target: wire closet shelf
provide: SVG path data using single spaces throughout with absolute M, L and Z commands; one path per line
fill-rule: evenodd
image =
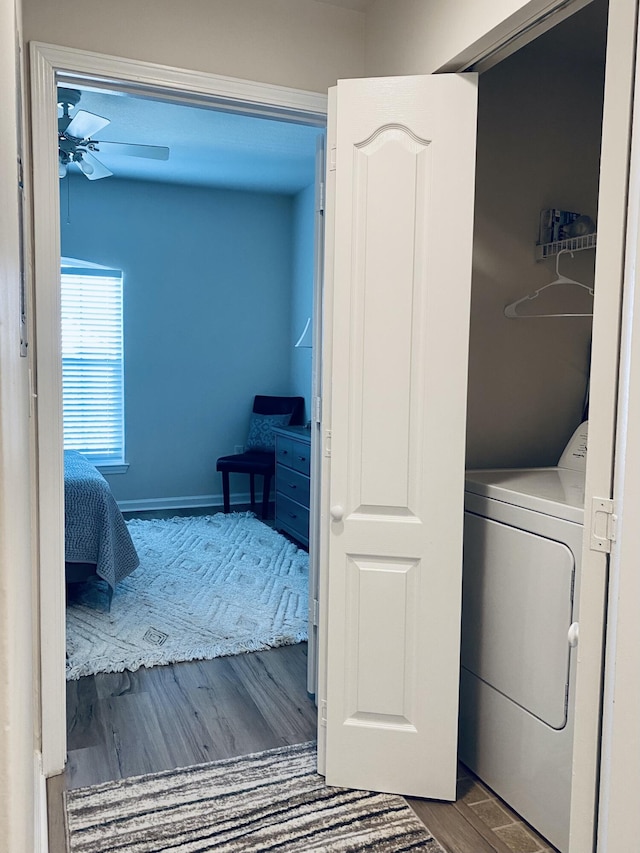
M 573 252 L 596 248 L 597 240 L 596 232 L 585 235 L 542 244 L 536 244 L 536 260 L 541 261 L 566 251 Z

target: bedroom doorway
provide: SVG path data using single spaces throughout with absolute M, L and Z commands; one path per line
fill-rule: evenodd
M 96 83 L 95 74 L 88 75 L 88 68 L 78 68 L 76 57 L 70 58 L 65 50 L 52 49 L 56 56 L 40 57 L 42 63 L 56 68 L 56 82 L 67 87 L 87 87 L 110 93 L 121 100 L 134 94 L 171 102 L 171 106 L 193 107 L 197 105 L 241 113 L 243 119 L 247 119 L 249 113 L 258 121 L 264 119 L 266 123 L 283 125 L 288 122 L 296 127 L 308 129 L 317 137 L 325 122 L 326 99 L 321 96 L 265 86 L 254 87 L 241 81 L 208 79 L 209 92 L 198 74 L 192 79 L 193 93 L 187 94 L 189 83 L 181 74 L 177 80 L 165 80 L 162 90 L 158 89 L 155 74 L 153 84 L 139 85 L 140 75 L 120 66 L 128 64 L 119 61 Z M 63 766 L 66 752 L 64 720 L 60 720 L 60 708 L 65 689 L 64 679 L 60 678 L 60 664 L 64 658 L 64 618 L 59 618 L 65 611 L 60 589 L 60 567 L 51 555 L 61 553 L 63 527 L 58 508 L 53 512 L 54 501 L 44 498 L 43 503 L 43 528 L 49 537 L 49 545 L 42 548 L 43 570 L 43 596 L 56 604 L 57 613 L 43 612 L 44 634 L 57 637 L 57 644 L 44 646 L 43 656 L 48 659 L 44 668 L 43 707 L 45 755 L 45 766 L 48 776 Z M 54 484 L 61 475 L 61 459 L 62 438 L 60 430 L 51 430 L 43 442 L 42 453 L 48 460 L 48 481 Z M 60 410 L 60 380 L 56 366 L 51 366 L 48 377 L 41 376 L 42 393 L 39 399 L 45 410 L 49 404 Z M 73 205 L 87 189 L 95 189 L 96 185 L 78 172 L 70 188 L 69 216 L 72 223 L 74 215 Z M 50 268 L 54 253 L 59 258 L 60 244 L 56 247 L 51 243 L 46 247 L 39 243 L 39 282 L 43 283 L 43 269 Z M 52 174 L 51 152 L 38 151 L 42 156 L 40 167 Z M 45 299 L 55 309 L 57 287 L 49 285 Z M 128 75 L 136 79 L 136 85 L 124 80 Z M 292 349 L 298 335 L 290 333 Z M 225 447 L 218 453 L 234 451 L 234 447 Z M 302 686 L 306 699 L 306 678 Z M 99 110 L 86 110 L 99 116 Z M 50 329 L 54 338 L 59 331 Z M 44 570 L 45 561 L 52 571 Z M 74 68 L 63 73 L 60 68 Z M 216 467 L 214 453 L 211 467 Z M 311 410 L 306 416 L 311 420 Z
M 131 525 L 129 529 L 141 556 L 141 537 L 169 525 L 171 543 L 176 543 L 177 516 L 187 528 L 189 555 L 152 543 L 173 566 L 195 563 L 194 541 L 204 532 L 203 515 L 221 511 L 215 496 L 136 501 L 136 484 L 121 485 L 150 461 L 161 457 L 177 471 L 181 449 L 185 468 L 199 448 L 195 425 L 201 423 L 209 446 L 206 478 L 220 479 L 214 472 L 215 458 L 233 449 L 223 444 L 220 411 L 245 410 L 250 392 L 276 382 L 288 357 L 292 362 L 282 381 L 299 383 L 289 390 L 307 396 L 307 419 L 311 419 L 311 350 L 292 347 L 313 302 L 314 177 L 317 128 L 147 99 L 67 80 L 63 93 L 78 92 L 85 122 L 112 116 L 109 138 L 128 138 L 127 147 L 141 143 L 135 129 L 144 127 L 144 138 L 168 143 L 171 159 L 141 163 L 137 157 L 118 162 L 105 142 L 91 155 L 98 167 L 109 168 L 119 180 L 95 181 L 70 163 L 61 182 L 61 253 L 65 259 L 62 278 L 63 388 L 67 404 L 67 365 L 73 379 L 78 368 L 77 352 L 90 352 L 101 316 L 87 320 L 104 264 L 126 271 L 120 325 L 124 330 L 126 451 L 110 465 L 92 448 L 93 424 L 89 423 L 88 455 L 105 477 Z M 306 694 L 307 662 L 304 644 L 229 660 L 179 664 L 168 655 L 176 632 L 187 646 L 204 640 L 189 639 L 201 596 L 176 596 L 171 606 L 171 626 L 163 623 L 166 607 L 156 610 L 140 639 L 144 671 L 129 646 L 126 614 L 139 582 L 135 569 L 117 582 L 121 591 L 107 617 L 101 610 L 109 605 L 93 585 L 77 588 L 67 614 L 67 785 L 74 787 L 272 748 L 284 740 L 305 741 L 315 738 L 315 706 Z M 157 382 L 145 364 L 161 365 L 170 330 L 189 329 L 190 347 L 183 353 L 173 351 L 173 370 L 182 377 L 176 390 L 163 371 Z M 227 358 L 236 366 L 232 390 L 237 400 L 192 395 L 207 384 L 213 389 L 225 379 L 214 371 Z M 214 151 L 215 160 L 199 152 L 197 171 L 185 175 L 184 139 L 200 135 Z M 95 673 L 94 666 L 112 668 L 108 650 L 111 631 L 119 657 L 133 655 L 129 672 Z M 179 426 L 168 413 L 190 411 L 190 442 L 172 444 Z M 225 573 L 223 604 L 205 618 L 216 622 L 235 605 L 228 597 L 233 573 Z M 174 290 L 165 287 L 164 280 L 177 252 L 182 281 Z M 154 588 L 178 590 L 181 572 L 166 582 L 154 579 Z M 251 339 L 250 374 L 237 362 Z M 281 543 L 273 561 L 296 563 Z M 194 186 L 210 170 L 215 186 Z M 248 301 L 256 318 L 253 327 L 242 308 Z M 188 602 L 190 618 L 178 616 L 182 600 Z M 291 251 L 294 276 L 287 283 L 286 268 Z M 230 623 L 223 633 L 229 646 L 234 628 Z M 137 599 L 150 605 L 150 586 Z M 96 621 L 94 635 L 89 635 L 89 610 Z M 230 327 L 238 316 L 242 332 L 233 334 Z M 182 178 L 180 183 L 170 183 L 166 170 Z M 255 154 L 256 135 L 266 156 Z M 158 440 L 164 430 L 168 434 L 164 450 Z M 199 246 L 203 251 L 202 269 L 197 268 Z M 152 322 L 153 333 L 137 346 Z M 94 637 L 108 640 L 101 652 Z M 86 322 L 89 340 L 79 340 Z M 77 428 L 81 413 L 68 419 Z M 294 306 L 287 324 L 286 305 Z M 264 606 L 278 605 L 272 595 Z M 108 329 L 119 324 L 107 317 Z M 196 317 L 185 316 L 196 305 Z M 177 141 L 171 128 L 179 124 Z

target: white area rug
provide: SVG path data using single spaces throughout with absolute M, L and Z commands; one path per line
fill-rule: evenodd
M 86 583 L 67 608 L 67 680 L 101 672 L 118 672 L 187 660 L 208 659 L 296 643 L 307 639 L 308 581 L 308 554 L 247 512 L 165 520 L 132 520 L 127 523 L 140 558 L 140 566 L 117 586 L 108 612 L 106 586 L 103 581 Z

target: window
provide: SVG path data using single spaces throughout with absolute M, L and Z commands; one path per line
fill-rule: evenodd
M 124 464 L 124 403 L 123 366 L 122 273 L 117 270 L 99 268 L 95 265 L 69 266 L 62 262 L 61 279 L 62 357 L 64 447 L 80 452 L 96 464 Z

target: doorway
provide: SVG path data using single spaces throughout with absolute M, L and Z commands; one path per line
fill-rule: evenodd
M 133 538 L 149 536 L 162 525 L 143 520 L 214 514 L 222 503 L 214 462 L 246 439 L 248 412 L 255 391 L 306 397 L 306 421 L 310 418 L 311 348 L 295 348 L 293 344 L 312 310 L 316 127 L 140 97 L 79 83 L 59 89 L 59 97 L 80 101 L 70 109 L 70 137 L 76 121 L 110 124 L 95 134 L 96 141 L 78 164 L 63 163 L 61 183 L 61 253 L 80 269 L 62 271 L 64 447 L 78 451 L 99 468 L 126 517 L 138 519 L 128 527 Z M 154 563 L 149 553 L 139 569 L 117 590 L 109 617 L 96 610 L 95 580 L 76 588 L 67 617 L 67 677 L 146 662 L 179 660 L 168 639 L 152 647 L 144 629 L 135 629 L 144 646 L 109 662 L 109 650 L 131 635 L 124 616 L 130 605 L 137 611 L 147 586 L 139 575 Z M 257 619 L 253 636 L 226 622 L 225 615 L 235 612 L 233 573 L 219 589 L 228 607 L 209 602 L 203 626 L 221 624 L 210 643 L 259 649 L 264 638 Z M 152 631 L 175 636 L 175 629 L 161 623 L 167 610 L 177 619 L 182 600 L 191 599 L 189 584 L 180 595 L 180 574 L 164 588 L 176 591 L 172 606 L 157 606 L 149 596 L 144 618 Z M 79 510 L 66 494 L 67 559 L 75 560 L 84 544 L 74 522 Z M 274 625 L 276 596 L 265 597 L 266 632 L 277 646 L 280 632 Z M 244 509 L 246 480 L 233 481 L 234 510 Z M 303 630 L 307 604 L 295 608 L 290 634 Z M 200 611 L 194 601 L 178 635 L 188 634 Z M 97 266 L 122 269 L 121 279 L 108 285 Z M 198 541 L 208 528 L 185 520 Z M 119 581 L 124 580 L 124 559 L 114 567 Z M 115 175 L 94 179 L 107 168 Z M 96 651 L 96 643 L 107 643 L 103 653 Z M 148 148 L 157 140 L 167 148 Z M 105 340 L 109 350 L 95 353 Z M 210 586 L 201 578 L 203 596 Z M 87 161 L 93 171 L 82 174 Z
M 312 740 L 315 734 L 315 706 L 307 694 L 307 658 L 304 643 L 266 653 L 244 655 L 237 661 L 225 659 L 87 678 L 67 684 L 69 727 L 67 777 L 77 786 L 270 748 L 283 744 L 283 737 L 295 742 Z M 273 159 L 262 180 L 272 184 L 270 192 L 244 187 L 218 189 L 212 206 L 231 206 L 217 221 L 229 248 L 233 242 L 228 229 L 234 215 L 244 217 L 236 242 L 253 240 L 244 253 L 259 260 L 259 245 L 267 243 L 270 262 L 262 261 L 274 285 L 269 293 L 264 274 L 245 275 L 241 285 L 220 274 L 214 263 L 221 252 L 203 232 L 199 244 L 206 249 L 208 261 L 198 275 L 187 271 L 188 259 L 175 261 L 192 280 L 207 281 L 206 274 L 225 279 L 222 286 L 236 290 L 236 297 L 253 308 L 259 319 L 267 349 L 277 350 L 271 380 L 280 372 L 279 363 L 293 355 L 303 364 L 292 364 L 287 372 L 306 385 L 307 415 L 310 419 L 311 363 L 309 350 L 294 350 L 293 344 L 312 305 L 314 256 L 293 263 L 309 294 L 277 293 L 290 283 L 289 254 L 297 232 L 305 231 L 295 256 L 312 247 L 313 234 L 316 137 L 322 128 L 322 114 L 311 121 L 308 116 L 292 125 L 293 115 L 250 119 L 247 107 L 239 119 L 272 127 L 270 144 L 275 147 L 274 134 L 289 125 L 298 139 L 308 129 L 306 158 L 291 174 L 278 177 Z M 164 185 L 171 198 L 154 198 L 153 185 L 129 179 L 128 186 L 103 185 L 86 182 L 79 171 L 69 187 L 69 177 L 62 186 L 62 254 L 97 263 L 105 250 L 153 252 L 152 244 L 144 248 L 143 234 L 133 235 L 138 222 L 153 230 L 154 209 L 177 217 L 160 243 L 175 245 L 174 253 L 185 252 L 192 237 L 191 257 L 198 243 L 192 222 L 183 221 L 200 211 L 202 229 L 214 215 L 200 205 L 205 189 Z M 84 109 L 103 114 L 109 113 L 109 82 L 102 83 L 97 97 L 83 78 L 68 77 L 64 85 L 80 88 Z M 108 219 L 131 205 L 147 204 L 147 213 L 134 216 L 119 238 L 109 230 Z M 195 379 L 201 389 L 211 380 L 211 373 L 193 353 L 193 343 L 184 348 L 186 370 L 194 357 L 202 371 Z M 304 181 L 308 186 L 300 198 L 273 187 L 274 181 Z M 156 288 L 141 312 L 142 333 L 158 304 L 158 275 L 154 275 Z M 194 334 L 193 317 L 175 325 L 175 310 L 170 322 L 179 340 Z M 203 316 L 203 304 L 192 293 L 187 309 Z M 269 352 L 265 351 L 257 368 L 251 370 L 251 382 L 256 383 L 256 370 L 266 371 Z M 273 331 L 265 327 L 265 316 L 270 309 L 280 326 Z M 103 467 L 116 495 L 120 470 L 113 473 Z M 239 292 L 251 277 L 259 291 L 252 295 Z M 58 808 L 55 787 L 63 781 L 59 777 L 50 791 L 53 816 Z M 124 494 L 124 509 L 136 509 L 136 499 Z M 125 303 L 124 325 L 135 326 L 135 310 L 127 316 Z M 227 367 L 223 351 L 209 366 Z M 144 276 L 136 275 L 138 296 L 143 297 Z M 291 330 L 282 317 L 293 304 Z M 256 357 L 257 332 L 250 332 L 251 350 Z M 186 291 L 176 278 L 175 291 L 183 301 Z M 129 253 L 128 261 L 117 265 L 135 269 L 135 257 Z M 132 101 L 136 98 L 120 92 L 114 99 Z M 213 479 L 216 453 L 208 462 Z M 181 110 L 191 113 L 197 110 L 192 103 Z M 150 375 L 142 376 L 143 385 L 149 385 Z M 299 142 L 290 143 L 302 155 Z M 169 103 L 169 113 L 180 105 Z M 136 370 L 133 366 L 129 378 L 135 379 Z M 180 719 L 195 725 L 180 726 Z M 279 298 L 281 312 L 273 307 Z M 131 241 L 121 238 L 128 230 Z M 197 336 L 206 339 L 205 328 Z M 142 388 L 132 394 L 139 399 Z M 228 448 L 220 446 L 217 456 Z
M 42 611 L 43 635 L 53 640 L 43 645 L 43 735 L 45 772 L 50 775 L 61 770 L 65 759 L 64 716 L 64 681 L 61 666 L 64 660 L 64 588 L 62 571 L 64 547 L 61 508 L 62 463 L 61 456 L 62 440 L 60 410 L 60 362 L 52 363 L 44 358 L 39 373 L 41 410 L 58 413 L 40 433 L 42 547 L 41 552 L 41 595 L 50 605 Z M 164 98 L 229 108 L 280 120 L 292 121 L 322 128 L 327 101 L 320 96 L 272 87 L 210 78 L 204 81 L 195 73 L 190 81 L 181 74 L 168 71 L 160 88 L 157 75 L 140 85 L 140 67 L 115 59 L 99 84 L 110 89 L 133 89 L 140 94 L 148 92 Z M 38 234 L 49 232 L 50 239 L 38 239 L 36 265 L 40 310 L 59 316 L 56 270 L 59 262 L 59 231 L 45 223 L 35 224 Z M 38 61 L 45 75 L 69 85 L 84 81 L 84 75 L 90 75 L 95 86 L 95 70 L 89 60 L 85 67 L 63 49 L 45 48 L 39 54 Z M 40 93 L 34 124 L 42 122 L 43 140 L 51 138 L 51 126 L 55 111 L 49 91 Z M 42 169 L 43 185 L 51 186 L 49 180 L 54 174 L 53 150 L 44 143 L 35 148 L 36 154 L 35 173 Z M 59 352 L 59 328 L 44 329 L 39 325 L 39 351 Z

